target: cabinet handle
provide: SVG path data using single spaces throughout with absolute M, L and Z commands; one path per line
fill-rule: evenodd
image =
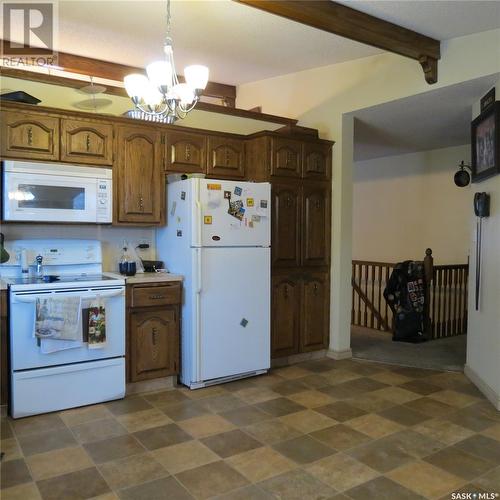
M 319 199 L 317 200 L 316 201 L 316 209 L 318 209 L 318 211 L 321 207 L 321 203 Z
M 292 155 L 290 151 L 288 151 L 286 157 L 286 166 L 288 167 L 290 164 L 292 160 Z
M 316 296 L 318 291 L 318 286 L 316 282 L 313 287 L 314 293 Z
M 142 212 L 143 211 L 144 205 L 144 200 L 142 196 L 140 197 L 139 198 L 139 208 Z
M 289 209 L 292 205 L 292 200 L 290 196 L 289 195 L 286 199 L 286 205 Z
M 229 150 L 227 147 L 225 150 L 225 162 L 226 166 L 229 166 L 230 161 L 230 157 Z
M 191 147 L 188 143 L 185 148 L 185 159 L 186 161 L 190 161 L 191 159 Z
M 155 346 L 157 342 L 157 328 L 155 327 L 153 327 L 151 332 L 152 334 L 152 344 Z
M 86 151 L 89 152 L 90 150 L 90 136 L 88 133 L 86 136 Z
M 166 298 L 164 297 L 166 296 L 162 295 L 156 294 L 158 295 L 151 295 L 150 294 L 149 299 L 153 300 L 156 300 Z
M 31 146 L 33 142 L 33 134 L 32 127 L 28 127 L 27 132 L 27 141 L 29 146 Z

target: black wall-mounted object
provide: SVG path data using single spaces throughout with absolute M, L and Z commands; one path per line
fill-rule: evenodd
M 481 277 L 481 267 L 482 245 L 482 219 L 490 216 L 490 195 L 485 192 L 477 192 L 474 196 L 474 212 L 477 218 L 476 229 L 476 265 L 475 269 L 476 273 L 475 276 L 476 280 L 475 287 L 475 310 L 479 312 L 480 299 Z
M 474 196 L 474 212 L 477 217 L 481 218 L 485 217 L 489 217 L 490 213 L 490 195 L 485 192 L 477 192 Z
M 454 182 L 457 187 L 465 187 L 469 185 L 471 181 L 471 177 L 469 173 L 466 169 L 470 170 L 470 166 L 461 161 L 459 165 L 459 170 L 455 173 L 454 178 Z

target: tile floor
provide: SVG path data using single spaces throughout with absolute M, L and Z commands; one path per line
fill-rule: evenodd
M 460 373 L 447 373 L 348 360 L 338 361 L 324 359 L 273 370 L 269 375 L 196 391 L 181 389 L 144 394 L 109 403 L 19 420 L 2 419 L 1 447 L 5 454 L 1 467 L 1 500 L 58 500 L 87 498 L 140 500 L 205 498 L 236 499 L 386 499 L 451 499 L 451 491 L 500 493 L 500 415 Z

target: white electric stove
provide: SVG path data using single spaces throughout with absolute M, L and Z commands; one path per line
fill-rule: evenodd
M 123 398 L 125 394 L 125 280 L 117 276 L 102 273 L 102 254 L 100 241 L 91 240 L 15 240 L 4 243 L 11 259 L 0 267 L 0 277 L 8 284 L 9 290 L 11 402 L 10 413 L 15 418 Z M 82 300 L 82 309 L 88 308 L 91 302 L 98 297 L 105 308 L 106 322 L 106 343 L 98 349 L 89 349 L 86 343 L 76 348 L 61 350 L 47 354 L 42 352 L 38 340 L 34 337 L 35 309 L 37 298 L 50 296 L 65 297 L 78 295 Z M 31 269 L 27 277 L 21 277 L 21 255 L 24 249 Z M 43 256 L 44 279 L 35 276 L 35 259 L 37 255 Z

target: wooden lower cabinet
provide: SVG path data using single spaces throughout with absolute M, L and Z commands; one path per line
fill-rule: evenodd
M 328 273 L 306 273 L 302 279 L 301 300 L 301 308 L 302 316 L 301 320 L 300 351 L 307 352 L 326 348 L 328 345 L 330 297 L 329 289 L 330 285 Z
M 272 281 L 272 298 L 271 321 L 272 326 L 271 339 L 271 356 L 275 358 L 322 349 L 328 347 L 329 327 L 329 274 L 325 272 L 309 272 L 290 269 L 288 273 L 284 270 L 273 276 Z
M 271 349 L 272 357 L 278 357 L 285 356 L 297 353 L 299 348 L 300 324 L 301 285 L 299 280 L 285 274 L 272 277 L 271 330 Z
M 180 300 L 179 304 L 145 307 L 128 307 L 127 358 L 128 382 L 134 382 L 177 374 L 179 369 L 180 321 Z M 154 295 L 162 286 L 153 286 L 136 285 L 128 287 L 128 298 L 141 291 Z

